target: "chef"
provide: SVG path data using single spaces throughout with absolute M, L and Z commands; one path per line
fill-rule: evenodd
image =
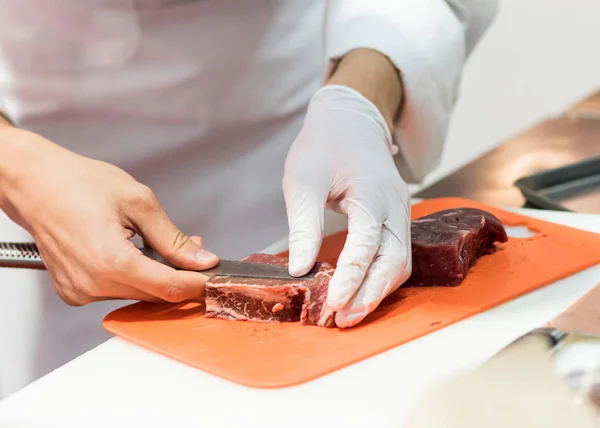
M 349 235 L 330 285 L 327 304 L 337 312 L 336 325 L 347 328 L 358 323 L 405 280 L 411 272 L 409 179 L 419 181 L 438 164 L 465 60 L 495 14 L 494 0 L 115 0 L 0 0 L 0 148 L 0 207 L 39 247 L 48 269 L 34 284 L 44 307 L 29 323 L 18 338 L 28 345 L 3 343 L 36 354 L 11 359 L 21 365 L 23 385 L 105 340 L 99 321 L 104 313 L 131 300 L 178 302 L 202 296 L 205 277 L 198 273 L 168 268 L 141 255 L 133 241 L 139 237 L 178 267 L 192 270 L 213 267 L 220 257 L 239 259 L 289 235 L 290 273 L 298 277 L 311 270 L 321 244 L 326 208 L 347 216 Z M 11 287 L 9 297 L 16 306 L 26 297 L 25 287 Z

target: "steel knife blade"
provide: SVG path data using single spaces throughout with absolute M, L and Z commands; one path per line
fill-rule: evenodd
M 226 260 L 220 260 L 218 265 L 210 269 L 199 272 L 208 276 L 229 276 L 234 277 L 257 278 L 284 280 L 300 280 L 312 278 L 315 275 L 310 274 L 300 277 L 294 277 L 289 274 L 287 267 L 238 261 Z
M 221 259 L 215 267 L 205 270 L 200 270 L 196 271 L 208 276 L 226 276 L 252 278 L 274 279 L 279 280 L 301 280 L 314 278 L 315 273 L 311 272 L 301 277 L 294 277 L 289 274 L 287 267 L 256 263 L 252 263 L 239 261 L 225 260 Z M 46 269 L 41 255 L 35 243 L 0 242 L 0 267 L 4 267 L 38 269 Z M 147 247 L 143 247 L 139 250 L 146 256 L 156 261 L 176 269 L 181 270 L 181 269 L 171 264 L 157 252 L 151 248 Z
M 314 273 L 311 272 L 301 277 L 295 277 L 289 274 L 287 267 L 270 265 L 266 264 L 220 259 L 218 264 L 214 267 L 209 269 L 196 271 L 208 276 L 225 276 L 249 278 L 275 279 L 280 280 L 302 280 L 314 278 Z M 148 257 L 156 261 L 174 268 L 180 269 L 170 263 L 154 250 L 148 247 L 144 247 L 139 249 Z
M 600 284 L 597 284 L 557 316 L 542 326 L 536 328 L 519 337 L 509 344 L 493 357 L 494 358 L 526 341 L 535 341 L 544 345 L 549 353 L 555 354 L 567 345 L 575 343 L 600 343 Z

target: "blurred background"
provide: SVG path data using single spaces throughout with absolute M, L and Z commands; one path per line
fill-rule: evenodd
M 426 180 L 425 187 L 456 171 L 480 156 L 499 146 L 506 146 L 467 168 L 464 172 L 418 195 L 424 197 L 447 195 L 468 196 L 484 202 L 494 201 L 497 205 L 520 206 L 526 202 L 512 183 L 516 178 L 547 168 L 551 168 L 600 154 L 600 57 L 597 53 L 597 42 L 600 38 L 600 2 L 596 0 L 501 0 L 496 20 L 473 53 L 465 68 L 460 99 L 453 118 L 441 167 Z M 490 165 L 497 173 L 477 178 L 477 171 L 490 170 Z M 517 162 L 518 166 L 505 169 L 507 161 Z M 600 208 L 588 207 L 587 211 L 600 212 Z

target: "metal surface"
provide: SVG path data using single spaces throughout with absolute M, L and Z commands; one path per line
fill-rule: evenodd
M 197 271 L 208 276 L 226 276 L 250 278 L 279 279 L 277 280 L 296 280 L 313 278 L 314 274 L 310 273 L 302 277 L 294 277 L 289 274 L 287 267 L 227 260 L 220 260 L 218 265 L 207 270 Z M 174 268 L 179 269 L 167 261 L 155 251 L 150 248 L 145 247 L 140 249 L 147 257 Z
M 541 208 L 556 210 L 567 211 L 600 212 L 600 155 L 583 161 L 571 164 L 558 168 L 543 171 L 519 179 L 515 183 L 531 205 Z
M 589 343 L 600 344 L 600 284 L 598 284 L 565 310 L 542 327 L 536 328 L 521 336 L 509 344 L 493 357 L 494 358 L 515 347 L 522 343 L 536 341 L 550 353 L 558 352 L 567 345 L 582 343 Z
M 314 274 L 309 274 L 299 278 L 291 276 L 288 272 L 288 268 L 284 266 L 278 266 L 263 264 L 243 262 L 239 261 L 221 260 L 218 265 L 213 268 L 201 271 L 202 274 L 213 276 L 226 276 L 250 278 L 263 278 L 283 280 L 300 280 L 314 278 Z
M 552 327 L 539 327 L 519 337 L 504 348 L 506 349 L 510 348 L 526 340 L 536 337 L 543 341 L 548 350 L 552 350 L 556 347 L 567 337 L 568 333 L 562 331 L 562 330 Z
M 46 269 L 36 245 L 32 243 L 4 243 L 0 242 L 0 267 L 26 268 L 35 269 Z
M 218 265 L 210 269 L 197 271 L 208 276 L 229 276 L 251 278 L 275 279 L 282 280 L 300 280 L 314 278 L 314 272 L 301 277 L 294 277 L 289 274 L 287 267 L 227 260 L 220 260 Z M 4 243 L 0 242 L 0 267 L 40 269 L 46 269 L 39 251 L 35 243 Z M 174 268 L 179 269 L 167 261 L 155 251 L 149 248 L 145 247 L 140 249 L 144 255 L 156 261 Z
M 512 138 L 497 148 L 475 160 L 466 166 L 415 195 L 416 198 L 429 198 L 449 196 L 463 197 L 496 206 L 523 207 L 526 201 L 514 182 L 522 177 L 545 170 L 559 167 L 600 155 L 600 120 L 562 117 L 547 120 Z M 600 209 L 589 205 L 582 209 L 577 209 L 577 212 L 600 213 Z

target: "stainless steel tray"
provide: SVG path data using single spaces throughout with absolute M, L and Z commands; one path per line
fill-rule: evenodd
M 538 208 L 565 211 L 589 213 L 600 213 L 600 155 L 580 162 L 549 170 L 542 171 L 519 179 L 514 183 L 520 190 L 529 205 Z

